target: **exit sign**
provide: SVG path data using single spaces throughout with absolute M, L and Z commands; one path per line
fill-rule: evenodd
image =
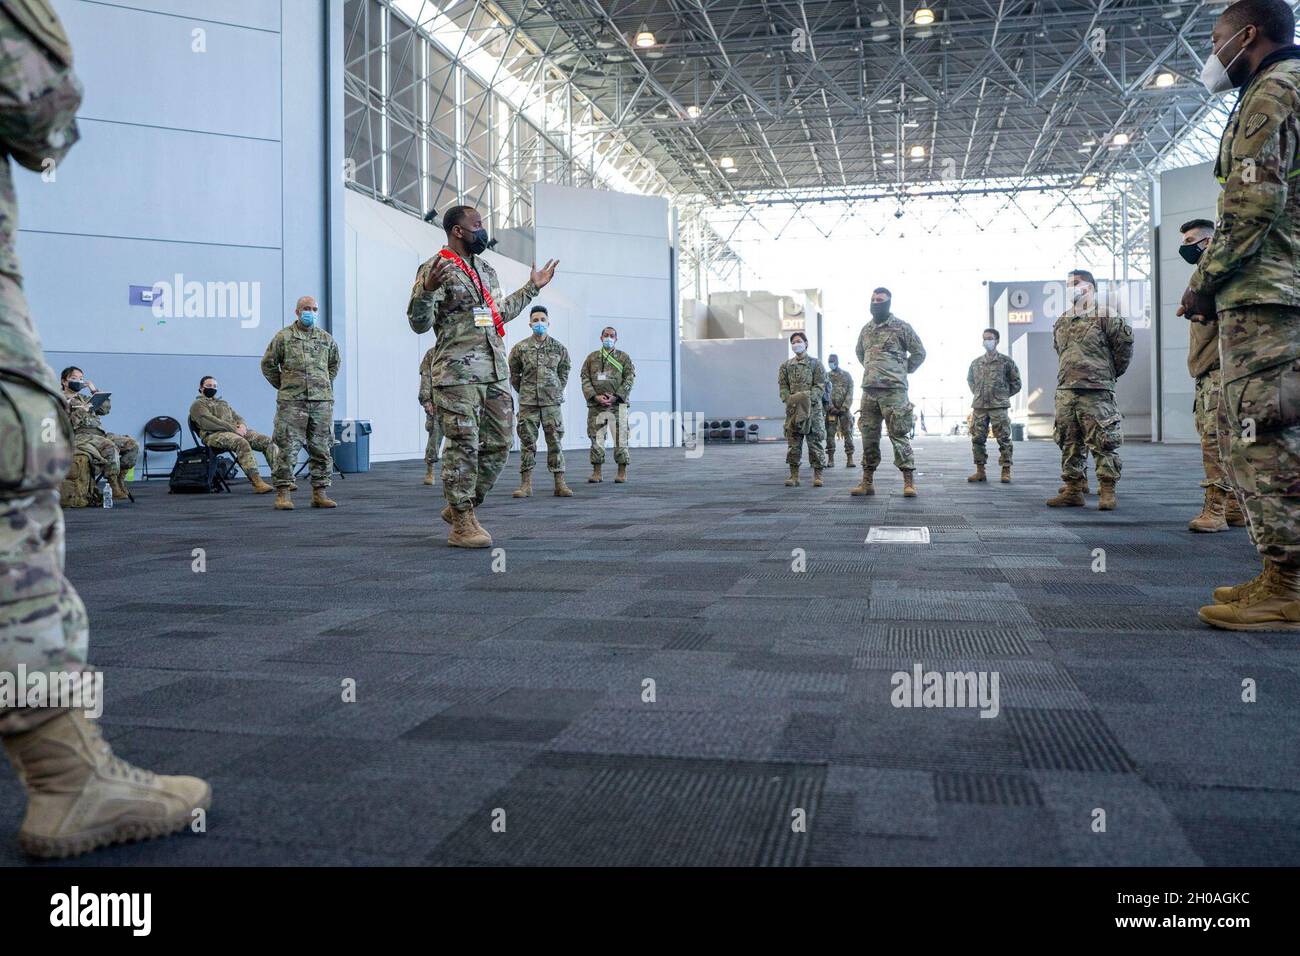
M 1008 311 L 1008 324 L 1032 324 L 1034 317 L 1032 310 L 1019 310 L 1017 311 Z

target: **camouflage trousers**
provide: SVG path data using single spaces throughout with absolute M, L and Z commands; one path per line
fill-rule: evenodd
M 1293 359 L 1224 384 L 1222 398 L 1225 407 L 1223 443 L 1227 448 L 1227 475 L 1241 499 L 1252 542 L 1262 556 L 1290 565 L 1300 564 L 1300 359 Z M 1241 310 L 1220 310 L 1221 317 Z
M 1086 477 L 1086 458 L 1089 451 L 1093 454 L 1097 479 L 1120 479 L 1122 464 L 1118 451 L 1123 441 L 1122 418 L 1112 392 L 1104 389 L 1058 389 L 1055 394 L 1055 414 L 1054 438 L 1062 452 L 1062 478 L 1067 481 L 1083 481 Z
M 806 439 L 809 463 L 816 469 L 825 468 L 827 463 L 826 446 L 827 430 L 826 426 L 827 420 L 819 401 L 813 400 L 808 423 L 809 429 L 807 433 L 797 430 L 792 416 L 788 412 L 785 421 L 784 432 L 788 445 L 786 460 L 787 464 L 793 467 L 800 465 L 802 458 L 802 449 Z
M 438 410 L 441 427 L 446 440 L 442 458 L 442 475 L 445 498 L 456 511 L 464 511 L 481 504 L 495 483 L 508 457 L 514 408 L 510 392 L 499 383 L 434 386 L 432 400 Z
M 608 432 L 614 444 L 614 459 L 616 464 L 625 465 L 629 463 L 628 443 L 628 404 L 620 402 L 610 408 L 598 407 L 588 407 L 587 434 L 591 441 L 590 462 L 594 465 L 602 465 L 605 461 L 605 437 Z
M 909 402 L 907 388 L 863 388 L 859 422 L 863 445 L 863 469 L 874 470 L 881 462 L 880 446 L 882 422 L 886 428 L 893 448 L 895 465 L 901 471 L 911 471 L 915 469 L 914 458 L 909 436 L 913 426 L 913 405 Z
M 847 409 L 840 413 L 827 412 L 824 425 L 826 437 L 826 449 L 829 457 L 833 457 L 835 450 L 835 441 L 837 433 L 842 439 L 844 452 L 850 456 L 855 452 L 855 446 L 853 436 L 853 413 Z
M 278 448 L 268 435 L 249 430 L 242 436 L 235 432 L 212 432 L 204 436 L 203 442 L 214 450 L 233 453 L 245 474 L 250 478 L 259 473 L 253 451 L 262 452 L 272 473 L 275 471 Z
M 1013 445 L 1011 437 L 1011 424 L 1008 408 L 972 408 L 971 435 L 973 458 L 975 465 L 985 465 L 988 460 L 986 444 L 989 430 L 992 429 L 999 448 L 999 464 L 1004 465 L 1011 465 L 1013 460 Z
M 0 492 L 0 673 L 16 676 L 20 664 L 29 674 L 42 670 L 52 677 L 87 673 L 88 620 L 82 600 L 64 575 L 64 524 L 57 491 L 73 460 L 66 409 L 57 399 L 27 383 L 0 377 Z M 59 714 L 60 708 L 0 708 L 0 736 L 22 733 Z
M 520 404 L 517 431 L 521 447 L 521 472 L 531 472 L 535 466 L 538 430 L 544 431 L 547 445 L 547 468 L 551 473 L 565 472 L 565 462 L 562 445 L 564 431 L 561 405 L 537 406 Z
M 85 432 L 74 437 L 75 450 L 86 454 L 90 459 L 93 469 L 100 471 L 106 478 L 112 478 L 132 468 L 136 461 L 139 448 L 138 444 L 131 436 L 90 432 Z
M 1222 370 L 1215 369 L 1197 378 L 1195 383 L 1194 420 L 1200 440 L 1205 478 L 1200 483 L 1201 487 L 1214 486 L 1228 492 L 1232 491 L 1220 449 L 1219 429 L 1220 407 L 1222 391 Z
M 425 426 L 428 436 L 424 458 L 426 465 L 431 466 L 439 460 L 441 447 L 443 440 L 443 435 L 439 417 L 435 414 L 426 414 Z
M 300 451 L 305 443 L 308 455 L 310 480 L 312 488 L 328 488 L 332 483 L 333 464 L 332 451 L 334 438 L 332 401 L 280 400 L 277 404 L 272 441 L 278 450 L 277 459 L 272 465 L 273 483 L 277 489 L 295 489 L 294 471 Z

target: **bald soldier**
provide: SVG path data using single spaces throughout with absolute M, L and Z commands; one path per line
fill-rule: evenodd
M 618 334 L 615 328 L 608 326 L 601 331 L 601 348 L 591 352 L 583 362 L 580 373 L 581 387 L 588 406 L 587 432 L 591 442 L 590 457 L 592 472 L 588 479 L 589 484 L 603 481 L 602 469 L 605 459 L 605 435 L 609 434 L 613 440 L 615 461 L 617 465 L 616 483 L 626 483 L 629 460 L 628 443 L 628 415 L 630 395 L 635 379 L 635 366 L 629 354 L 617 348 Z
M 294 469 L 300 449 L 306 444 L 313 492 L 311 506 L 317 508 L 333 508 L 338 505 L 326 493 L 332 482 L 333 465 L 332 450 L 334 438 L 332 385 L 340 366 L 339 348 L 332 336 L 318 326 L 318 306 L 313 296 L 303 296 L 296 302 L 294 322 L 278 331 L 268 345 L 261 362 L 262 374 L 277 391 L 277 405 L 272 440 L 280 451 L 272 473 L 277 493 L 274 507 L 279 510 L 293 510 L 291 495 L 295 488 Z
M 71 70 L 72 50 L 57 16 L 44 0 L 0 4 L 0 672 L 11 689 L 24 671 L 28 686 L 37 674 L 57 683 L 80 686 L 93 669 L 88 664 L 89 623 L 83 603 L 64 573 L 64 529 L 58 489 L 73 459 L 69 415 L 54 371 L 47 365 L 21 289 L 21 275 L 14 249 L 17 213 L 10 157 L 29 170 L 42 172 L 48 160 L 60 161 L 79 136 L 74 117 L 81 100 L 81 87 Z M 212 789 L 199 778 L 154 775 L 117 758 L 84 708 L 63 699 L 29 699 L 21 706 L 0 702 L 0 740 L 28 802 L 17 840 L 22 851 L 35 857 L 64 858 L 113 844 L 174 833 L 192 824 L 195 811 L 209 809 Z
M 492 545 L 492 538 L 477 520 L 476 511 L 494 484 L 508 456 L 514 407 L 508 384 L 508 364 L 504 347 L 505 323 L 514 319 L 553 277 L 559 261 L 551 260 L 540 269 L 533 267 L 528 281 L 512 295 L 504 296 L 495 270 L 481 256 L 488 246 L 488 234 L 479 211 L 461 204 L 446 211 L 442 220 L 447 245 L 419 267 L 408 304 L 408 324 L 417 335 L 433 329 L 436 337 L 430 371 L 430 401 L 436 408 L 447 443 L 443 453 L 444 520 L 452 526 L 447 541 L 452 547 L 481 548 Z

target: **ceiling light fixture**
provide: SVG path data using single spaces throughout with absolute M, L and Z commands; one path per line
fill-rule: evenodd
M 1175 78 L 1173 74 L 1168 72 L 1163 72 L 1156 77 L 1155 84 L 1156 88 L 1167 88 L 1173 86 L 1175 82 Z
M 909 156 L 913 159 L 920 159 L 925 157 L 926 153 L 925 146 L 918 144 L 913 146 L 912 146 L 909 152 Z
M 935 14 L 930 8 L 922 7 L 915 12 L 914 19 L 915 24 L 919 26 L 927 26 L 934 23 L 935 19 Z
M 647 24 L 643 22 L 640 29 L 635 37 L 635 45 L 640 48 L 648 48 L 656 45 L 656 39 L 654 33 L 650 31 Z
M 1116 133 L 1112 138 L 1112 145 L 1118 147 L 1127 146 L 1130 142 L 1130 138 L 1128 134 L 1120 132 L 1122 133 Z
M 719 166 L 724 169 L 732 169 L 735 165 L 734 159 L 729 156 L 722 156 L 719 161 Z
M 694 119 L 699 118 L 702 113 L 701 107 L 697 105 L 693 104 L 688 106 L 686 111 L 689 118 Z

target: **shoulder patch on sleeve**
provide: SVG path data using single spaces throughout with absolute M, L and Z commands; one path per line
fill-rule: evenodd
M 1269 121 L 1269 116 L 1262 112 L 1254 112 L 1247 119 L 1243 132 L 1245 137 L 1248 138 L 1252 136 L 1262 128 Z

